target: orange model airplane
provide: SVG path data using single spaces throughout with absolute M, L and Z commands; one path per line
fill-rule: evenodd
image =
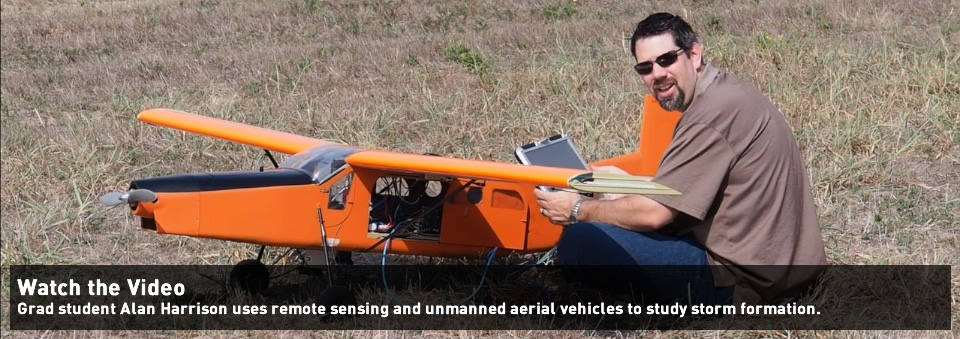
M 542 252 L 554 247 L 563 230 L 541 215 L 533 191 L 538 186 L 569 188 L 585 192 L 627 192 L 651 194 L 672 194 L 676 192 L 636 176 L 595 173 L 588 171 L 362 149 L 238 123 L 166 109 L 151 109 L 138 114 L 141 121 L 258 147 L 292 155 L 271 170 L 181 174 L 132 180 L 129 191 L 106 194 L 100 200 L 109 205 L 128 204 L 134 215 L 140 217 L 140 227 L 159 233 L 207 238 L 316 251 L 324 265 L 336 259 L 326 254 L 360 251 L 386 251 L 390 253 L 447 257 L 478 257 L 496 247 L 498 254 Z M 638 152 L 599 162 L 593 165 L 617 165 L 635 175 L 652 175 L 671 136 L 679 113 L 662 111 L 652 97 L 647 96 Z M 230 279 L 255 279 L 255 284 L 241 284 L 250 290 L 265 288 L 261 246 L 260 258 L 245 260 L 236 266 L 247 270 Z

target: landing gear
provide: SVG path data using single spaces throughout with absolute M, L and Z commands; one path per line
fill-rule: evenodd
M 268 288 L 270 281 L 270 273 L 267 267 L 262 261 L 266 247 L 261 244 L 257 259 L 246 259 L 235 265 L 231 271 L 229 279 L 229 286 L 235 290 L 254 295 L 259 294 Z
M 333 265 L 353 265 L 352 252 L 346 251 L 335 251 L 332 258 L 326 263 L 324 268 L 315 268 L 308 264 L 302 264 L 302 269 L 301 273 L 307 272 L 318 277 L 322 277 L 325 270 L 327 281 L 327 286 L 316 299 L 317 305 L 323 305 L 330 309 L 331 306 L 352 305 L 356 305 L 357 301 L 354 292 L 347 287 L 339 285 L 334 285 L 334 280 L 330 273 Z
M 343 265 L 352 265 L 354 264 L 352 258 L 352 252 L 344 251 L 336 251 L 334 256 L 335 260 L 334 264 Z
M 355 293 L 347 287 L 333 284 L 333 278 L 330 265 L 353 265 L 352 252 L 346 251 L 334 251 L 331 260 L 322 259 L 326 252 L 304 251 L 297 249 L 290 249 L 281 257 L 286 257 L 291 251 L 295 251 L 298 261 L 295 268 L 272 277 L 269 269 L 263 262 L 265 250 L 265 246 L 261 246 L 257 259 L 246 259 L 234 266 L 230 273 L 229 280 L 229 286 L 233 289 L 247 294 L 254 295 L 260 294 L 267 290 L 270 284 L 271 278 L 277 278 L 297 270 L 302 274 L 311 275 L 319 277 L 327 276 L 327 286 L 316 299 L 318 304 L 329 306 L 342 305 L 356 305 Z
M 270 279 L 270 274 L 266 266 L 259 259 L 246 259 L 235 265 L 230 274 L 229 281 L 231 288 L 233 288 L 249 294 L 259 294 L 268 288 Z
M 334 285 L 335 286 L 330 286 L 323 290 L 317 298 L 316 303 L 319 305 L 325 305 L 328 309 L 332 306 L 349 305 L 356 305 L 356 299 L 353 291 L 346 287 Z

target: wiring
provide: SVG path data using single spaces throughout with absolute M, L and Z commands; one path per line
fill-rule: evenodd
M 378 201 L 371 206 L 371 223 L 386 221 L 389 226 L 389 230 L 383 230 L 384 236 L 362 252 L 368 252 L 382 245 L 381 254 L 381 277 L 384 288 L 394 303 L 402 305 L 407 304 L 396 295 L 387 278 L 387 255 L 394 239 L 398 237 L 405 238 L 412 234 L 416 235 L 425 231 L 424 227 L 430 228 L 430 218 L 435 217 L 431 213 L 462 191 L 472 186 L 477 180 L 471 180 L 437 198 L 426 198 L 421 190 L 425 189 L 426 181 L 418 181 L 410 183 L 399 177 L 383 178 L 386 185 L 380 192 Z M 556 249 L 552 249 L 537 260 L 536 264 L 529 264 L 508 274 L 492 288 L 484 293 L 488 293 L 516 279 L 528 284 L 539 286 L 548 300 L 550 299 L 550 290 L 541 283 L 530 278 L 522 277 L 523 273 L 534 266 L 545 265 L 551 258 Z M 468 296 L 458 302 L 459 306 L 477 298 L 485 284 L 498 248 L 494 247 L 488 253 L 486 263 L 478 284 Z M 402 194 L 405 187 L 407 195 Z M 448 191 L 445 187 L 442 191 Z
M 556 251 L 556 246 L 543 255 L 536 263 L 521 265 L 522 267 L 510 273 L 497 284 L 489 289 L 492 291 L 498 289 L 511 280 L 515 275 L 521 274 L 534 267 L 547 265 L 547 262 L 552 258 Z M 520 281 L 539 287 L 543 292 L 547 301 L 551 300 L 551 294 L 548 288 L 541 282 L 532 279 L 520 277 Z
M 447 201 L 457 194 L 476 182 L 476 179 L 472 179 L 463 185 L 441 199 L 439 199 L 432 205 L 425 209 L 421 209 L 420 212 L 413 216 L 406 219 L 407 223 L 397 224 L 391 231 L 391 232 L 372 245 L 360 252 L 369 252 L 387 241 L 395 237 L 398 233 L 406 228 L 415 221 L 420 220 L 438 208 L 442 206 L 445 201 Z
M 386 261 L 388 250 L 392 239 L 388 239 L 385 243 L 381 258 L 381 269 L 382 281 L 385 289 L 395 303 L 402 305 L 407 305 L 394 294 L 387 281 L 386 266 L 387 266 Z M 475 297 L 477 293 L 482 287 L 486 279 L 487 274 L 494 258 L 498 247 L 493 247 L 488 255 L 486 264 L 479 283 L 470 295 L 458 302 L 457 306 L 463 305 L 467 302 Z
M 395 295 L 387 282 L 386 273 L 386 259 L 389 246 L 392 239 L 388 239 L 385 244 L 383 251 L 381 263 L 381 267 L 382 279 L 384 286 L 385 291 L 390 295 L 391 299 L 393 299 L 395 303 L 402 305 L 407 304 L 403 302 Z

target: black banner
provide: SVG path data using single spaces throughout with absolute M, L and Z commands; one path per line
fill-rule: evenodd
M 743 329 L 798 330 L 950 330 L 950 266 L 829 266 L 818 281 L 797 300 L 775 305 L 736 303 L 721 304 L 699 303 L 693 298 L 662 300 L 666 292 L 650 286 L 637 286 L 614 292 L 591 285 L 570 282 L 570 267 L 499 265 L 378 266 L 374 265 L 340 266 L 319 270 L 290 266 L 269 266 L 269 278 L 263 266 L 14 266 L 10 268 L 10 326 L 12 330 L 74 330 L 325 329 L 485 330 L 496 329 L 536 330 Z M 615 277 L 633 273 L 639 267 L 590 267 L 589 274 L 595 277 Z M 693 272 L 704 268 L 659 266 L 651 269 L 660 272 Z

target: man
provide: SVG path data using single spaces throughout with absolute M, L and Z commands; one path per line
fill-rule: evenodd
M 605 275 L 597 270 L 583 276 L 593 283 L 610 286 L 629 281 L 631 293 L 646 292 L 645 300 L 717 303 L 780 303 L 796 299 L 817 278 L 826 264 L 824 246 L 808 179 L 800 151 L 785 118 L 773 104 L 754 87 L 704 61 L 704 52 L 691 26 L 677 16 L 658 12 L 639 22 L 631 40 L 636 72 L 664 109 L 683 112 L 653 181 L 679 191 L 682 195 L 608 195 L 588 199 L 571 192 L 535 192 L 543 214 L 557 224 L 568 225 L 557 247 L 558 265 L 632 265 L 630 272 Z M 606 166 L 595 171 L 619 171 Z M 681 267 L 651 265 L 690 265 Z

